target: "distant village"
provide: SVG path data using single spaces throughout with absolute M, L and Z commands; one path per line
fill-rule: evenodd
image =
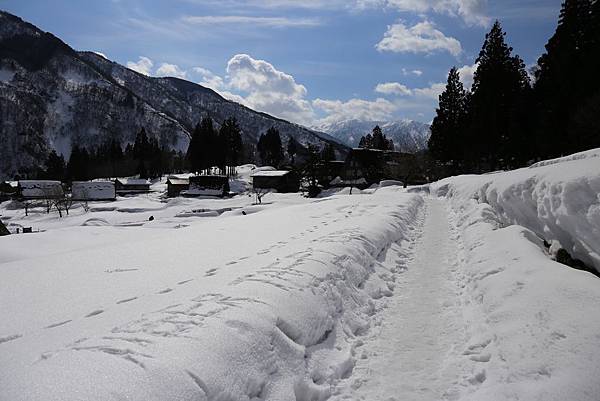
M 350 149 L 344 160 L 336 160 L 336 152 L 331 148 L 320 149 L 308 144 L 307 154 L 301 162 L 294 160 L 295 153 L 287 147 L 291 162 L 287 165 L 276 159 L 273 167 L 261 167 L 251 174 L 251 187 L 246 189 L 256 194 L 256 202 L 260 203 L 263 195 L 270 192 L 289 193 L 302 193 L 310 197 L 316 196 L 324 189 L 347 187 L 363 189 L 384 180 L 394 180 L 403 185 L 424 183 L 427 179 L 421 167 L 422 162 L 417 155 L 393 151 L 393 145 L 376 126 L 372 135 L 368 135 L 361 140 L 361 147 Z M 72 204 L 96 201 L 115 201 L 119 196 L 131 197 L 152 192 L 152 180 L 139 173 L 132 177 L 100 178 L 85 180 L 28 179 L 0 182 L 0 202 L 11 200 L 24 209 L 26 214 L 34 207 L 44 207 L 49 214 L 53 209 L 61 216 L 68 215 Z M 208 168 L 202 165 L 197 173 L 166 174 L 166 191 L 160 195 L 166 198 L 183 197 L 230 197 L 238 194 L 230 190 L 230 180 L 236 177 L 235 167 Z M 279 133 L 271 132 L 271 136 L 276 134 L 281 149 Z M 165 175 L 155 180 L 164 179 Z
M 391 151 L 357 148 L 350 150 L 345 161 L 332 160 L 317 162 L 309 173 L 294 168 L 284 169 L 261 169 L 252 175 L 251 191 L 270 191 L 283 193 L 306 192 L 311 185 L 319 190 L 340 187 L 355 187 L 361 190 L 384 179 L 397 180 L 402 184 L 424 182 L 425 177 L 410 173 L 414 162 L 414 155 Z M 49 208 L 55 207 L 63 210 L 68 214 L 68 205 L 60 204 L 65 202 L 113 201 L 119 196 L 134 196 L 151 192 L 151 179 L 126 177 L 111 179 L 96 179 L 85 181 L 64 182 L 57 180 L 25 180 L 5 181 L 0 183 L 0 201 L 15 200 L 23 203 L 24 208 L 45 204 Z M 237 195 L 230 191 L 229 181 L 233 176 L 217 174 L 187 175 L 179 174 L 167 176 L 165 197 L 225 197 Z

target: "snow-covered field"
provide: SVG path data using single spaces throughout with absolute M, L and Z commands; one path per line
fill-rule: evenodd
M 152 194 L 106 202 L 91 202 L 89 211 L 75 207 L 68 218 L 36 209 L 30 216 L 6 203 L 0 204 L 0 216 L 10 229 L 32 226 L 38 232 L 0 238 L 0 400 L 504 400 L 600 400 L 600 278 L 554 262 L 542 241 L 558 241 L 575 256 L 598 268 L 600 214 L 600 150 L 584 154 L 507 173 L 455 177 L 408 191 L 393 185 L 361 192 L 344 190 L 312 201 L 297 194 L 268 194 L 257 207 L 247 194 L 227 199 L 161 199 L 164 183 L 154 183 Z M 251 169 L 247 166 L 236 186 L 242 190 Z

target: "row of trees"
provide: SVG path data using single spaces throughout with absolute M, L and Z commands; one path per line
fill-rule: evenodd
M 395 149 L 393 141 L 390 137 L 389 140 L 378 125 L 377 125 L 372 129 L 372 134 L 368 134 L 360 139 L 359 143 L 359 147 L 368 149 L 387 150 L 393 151 Z
M 158 177 L 167 171 L 182 171 L 185 167 L 185 155 L 180 152 L 176 152 L 160 146 L 156 138 L 149 138 L 143 128 L 138 133 L 133 144 L 127 144 L 124 149 L 118 139 L 113 139 L 100 145 L 93 150 L 88 151 L 85 147 L 81 147 L 77 144 L 73 145 L 68 162 L 54 151 L 50 153 L 46 162 L 46 169 L 38 173 L 38 178 L 45 179 L 54 179 L 70 181 L 86 180 L 99 177 L 131 176 L 137 174 L 144 178 Z
M 210 117 L 204 117 L 195 127 L 186 153 L 173 151 L 161 146 L 156 138 L 149 137 L 143 127 L 137 134 L 133 143 L 128 144 L 124 147 L 116 138 L 104 143 L 92 150 L 74 144 L 68 162 L 53 150 L 46 161 L 46 169 L 38 172 L 37 179 L 57 179 L 66 181 L 87 180 L 94 178 L 138 175 L 143 178 L 155 178 L 167 172 L 191 171 L 195 173 L 211 174 L 214 166 L 218 167 L 221 174 L 231 175 L 235 174 L 235 166 L 247 160 L 251 161 L 255 154 L 263 165 L 279 167 L 289 162 L 293 166 L 299 153 L 306 159 L 309 151 L 292 137 L 288 140 L 285 153 L 279 131 L 274 126 L 260 136 L 256 148 L 249 144 L 243 144 L 241 130 L 235 118 L 226 119 L 221 125 L 219 129 L 215 128 L 213 121 Z M 334 160 L 336 156 L 333 144 L 327 144 L 324 148 L 319 150 L 319 157 L 324 160 Z
M 235 118 L 226 119 L 221 126 L 219 130 L 215 130 L 211 117 L 204 117 L 196 127 L 192 135 L 187 152 L 187 158 L 191 171 L 196 173 L 203 172 L 210 174 L 212 166 L 218 166 L 222 174 L 231 175 L 235 173 L 233 166 L 238 165 L 242 158 L 244 145 L 242 141 L 241 130 Z
M 546 46 L 546 53 L 539 60 L 534 72 L 535 80 L 531 83 L 522 60 L 505 41 L 505 35 L 498 20 L 487 35 L 477 61 L 477 68 L 471 90 L 463 88 L 457 68 L 451 68 L 445 90 L 439 98 L 439 106 L 432 124 L 429 148 L 433 157 L 448 167 L 447 174 L 520 167 L 531 161 L 558 156 L 600 146 L 600 74 L 600 29 L 600 2 L 587 0 L 568 0 L 563 4 L 557 30 Z

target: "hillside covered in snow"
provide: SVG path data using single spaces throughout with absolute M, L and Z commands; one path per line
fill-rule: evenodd
M 73 142 L 91 149 L 116 137 L 124 145 L 132 142 L 142 126 L 150 136 L 158 138 L 161 145 L 177 150 L 186 151 L 191 133 L 202 117 L 209 114 L 218 125 L 228 118 L 235 117 L 240 125 L 245 143 L 256 144 L 258 137 L 272 127 L 278 128 L 285 144 L 291 136 L 303 145 L 332 143 L 342 154 L 346 148 L 326 135 L 254 110 L 225 99 L 212 90 L 194 83 L 175 78 L 153 78 L 138 73 L 92 52 L 76 51 L 56 37 L 8 13 L 0 11 L 0 108 L 2 115 L 0 122 L 3 144 L 0 148 L 0 179 L 13 178 L 15 174 L 26 174 L 43 165 L 48 154 L 53 149 L 68 159 Z

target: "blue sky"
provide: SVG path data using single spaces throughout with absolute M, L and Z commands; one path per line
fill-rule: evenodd
M 259 110 L 306 125 L 317 125 L 352 118 L 389 120 L 408 118 L 430 123 L 449 69 L 454 65 L 459 67 L 465 84 L 469 85 L 475 59 L 493 20 L 497 18 L 502 22 L 509 43 L 528 65 L 533 64 L 542 53 L 546 42 L 555 29 L 561 0 L 310 0 L 115 0 L 93 1 L 58 0 L 0 0 L 0 8 L 15 14 L 56 35 L 76 49 L 100 52 L 110 59 L 152 76 L 178 76 L 210 87 L 227 97 Z

